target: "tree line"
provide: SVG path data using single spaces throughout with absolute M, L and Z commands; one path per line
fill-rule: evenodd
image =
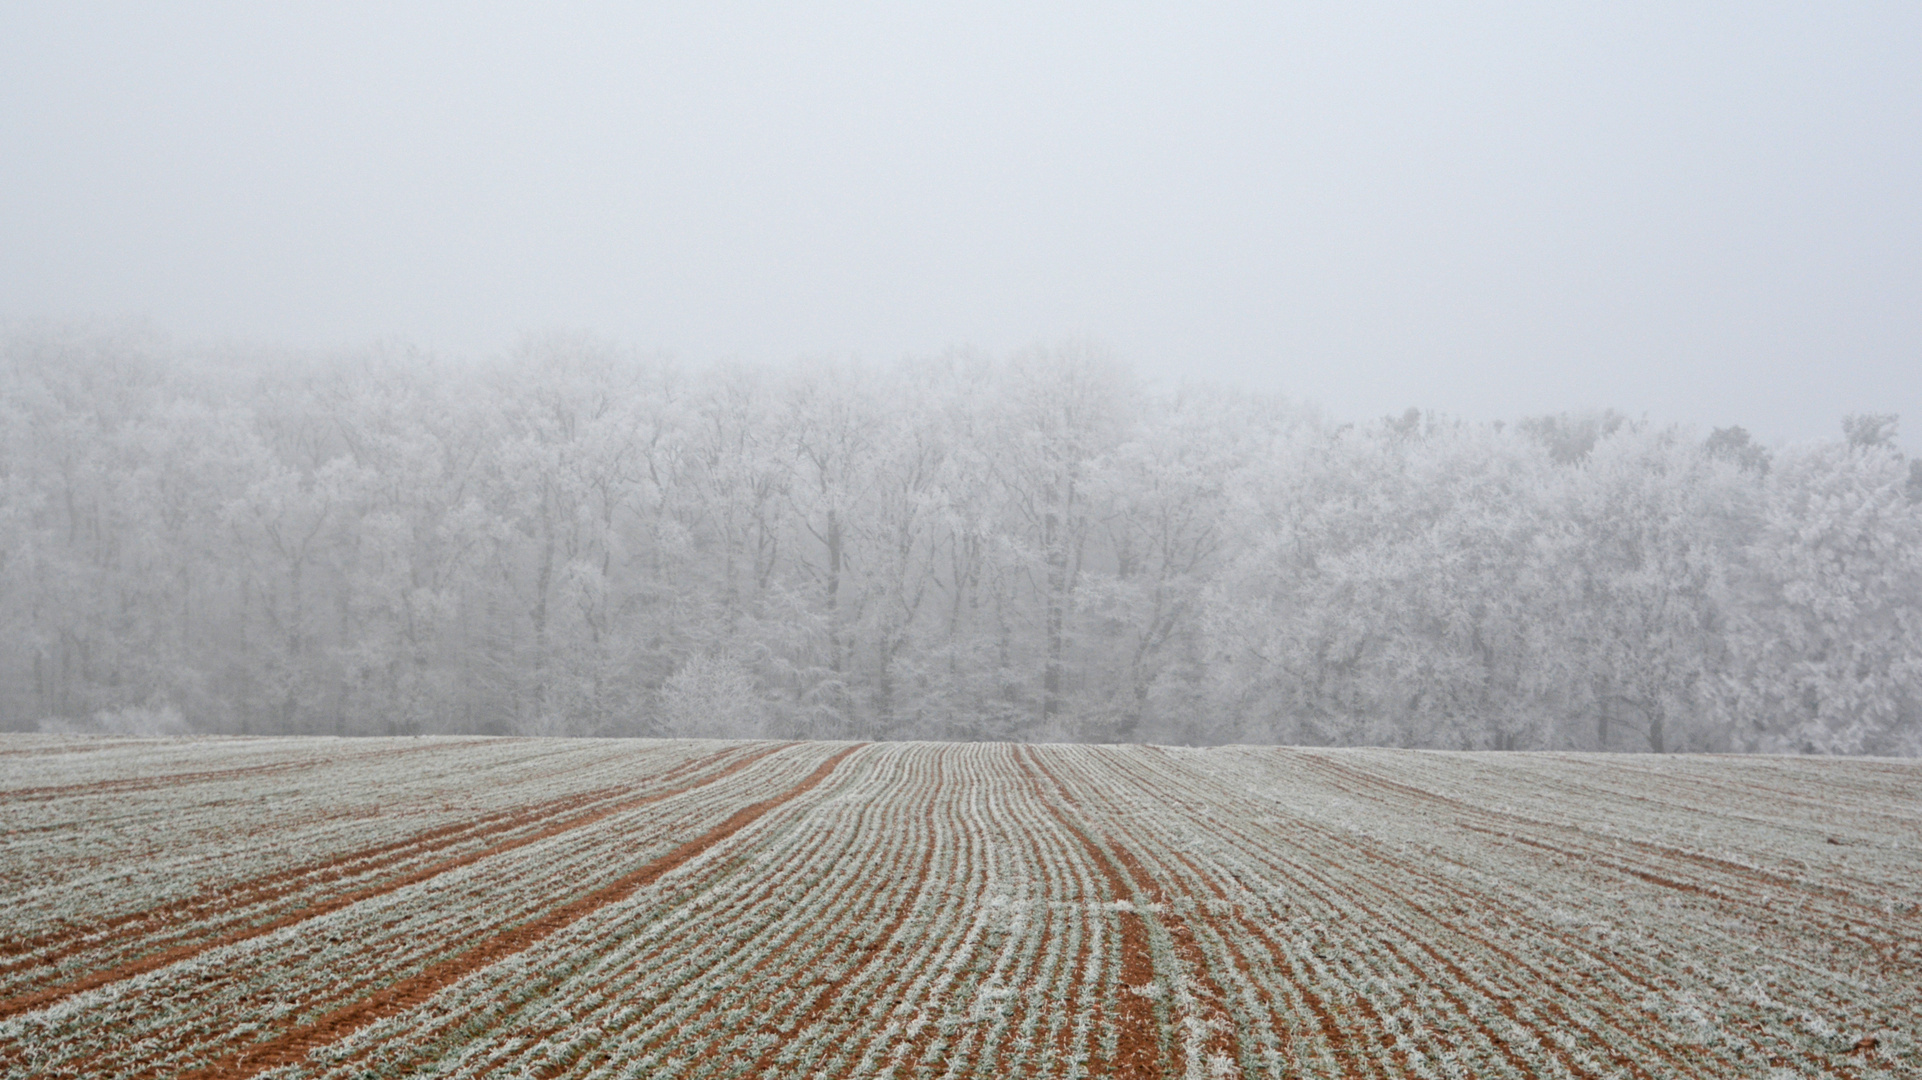
M 1369 423 L 1335 423 L 1279 397 L 1208 387 L 1156 391 L 1090 346 L 1073 343 L 1002 357 L 964 353 L 879 367 L 831 361 L 689 369 L 585 337 L 530 337 L 490 362 L 450 362 L 398 347 L 320 358 L 242 349 L 183 350 L 128 332 L 36 328 L 0 337 L 0 729 L 327 734 L 478 733 L 1307 743 L 1491 749 L 1740 750 L 1899 754 L 1922 753 L 1922 466 L 1896 449 L 1894 416 L 1850 416 L 1836 440 L 1767 451 L 1736 426 L 1701 433 L 1599 412 L 1473 424 L 1415 410 Z

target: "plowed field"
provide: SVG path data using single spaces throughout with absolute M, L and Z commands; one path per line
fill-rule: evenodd
M 0 737 L 0 1070 L 13 1077 L 1145 1077 L 1922 1077 L 1922 762 L 1806 758 L 1451 754 L 1376 750 L 454 739 L 121 740 Z

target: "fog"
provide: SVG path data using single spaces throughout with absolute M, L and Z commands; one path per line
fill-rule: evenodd
M 155 733 L 508 734 L 1386 744 L 1469 749 L 1752 750 L 1918 754 L 1922 740 L 1922 465 L 1893 446 L 1894 416 L 1851 414 L 1829 439 L 1771 452 L 1738 426 L 1703 431 L 1594 412 L 1481 424 L 1417 410 L 1357 426 L 1245 389 L 1157 391 L 1096 345 L 1072 342 L 1000 356 L 965 351 L 877 368 L 840 361 L 693 369 L 580 336 L 532 336 L 481 368 L 395 348 L 315 361 L 253 353 L 195 354 L 128 334 L 41 331 L 0 341 L 0 729 Z
M 1912 5 L 1630 5 L 1554 13 L 1526 5 L 1228 5 L 1170 12 L 1108 6 L 527 7 L 12 4 L 0 13 L 0 731 L 648 735 L 1370 744 L 1457 748 L 1922 753 L 1922 396 L 1922 13 Z
M 1160 11 L 1133 5 L 315 5 L 185 4 L 160 7 L 9 3 L 0 25 L 0 319 L 141 318 L 178 338 L 337 349 L 398 340 L 450 357 L 495 356 L 526 331 L 583 331 L 695 362 L 854 356 L 881 363 L 967 345 L 997 354 L 1074 336 L 1101 339 L 1151 381 L 1197 375 L 1314 403 L 1357 421 L 1417 406 L 1481 421 L 1605 406 L 1656 421 L 1745 426 L 1768 444 L 1829 436 L 1846 412 L 1894 412 L 1922 420 L 1922 65 L 1922 14 L 1913 4 L 1640 4 L 1557 11 L 1534 5 L 1225 5 Z

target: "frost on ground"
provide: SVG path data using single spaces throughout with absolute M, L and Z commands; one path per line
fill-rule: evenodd
M 1922 1071 L 1922 765 L 1909 761 L 1229 748 L 463 739 L 178 739 L 23 736 L 0 740 L 0 1067 L 9 1077 L 296 1077 L 427 1076 L 1910 1077 Z

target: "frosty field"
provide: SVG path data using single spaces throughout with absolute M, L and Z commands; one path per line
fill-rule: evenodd
M 464 739 L 101 739 L 0 737 L 0 1069 L 9 1077 L 717 1076 L 1662 1077 L 1922 1076 L 1922 763 L 1881 759 L 1422 753 L 1386 750 Z

